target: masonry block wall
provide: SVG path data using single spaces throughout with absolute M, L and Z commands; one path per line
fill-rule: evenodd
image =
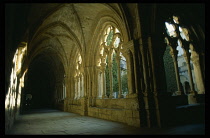
M 204 4 L 174 4 L 167 4 L 121 3 L 53 3 L 39 4 L 34 3 L 30 4 L 15 4 L 9 5 L 6 9 L 6 30 L 5 83 L 5 126 L 6 130 L 10 129 L 25 103 L 24 99 L 27 92 L 34 92 L 34 103 L 38 103 L 36 107 L 44 107 L 49 106 L 63 111 L 76 113 L 82 115 L 120 122 L 133 126 L 142 127 L 160 127 L 164 123 L 174 119 L 168 117 L 167 109 L 175 109 L 174 101 L 180 104 L 204 103 L 205 93 L 205 29 L 204 10 Z M 177 64 L 177 41 L 182 39 L 180 34 L 175 37 L 170 37 L 167 32 L 165 22 L 174 22 L 173 27 L 184 27 L 177 23 L 177 19 L 183 22 L 188 30 L 189 40 L 182 40 L 185 53 L 184 58 L 192 61 L 196 79 L 195 83 L 190 76 L 190 91 L 189 95 L 181 96 L 181 88 L 179 82 L 179 74 Z M 29 72 L 35 75 L 24 80 Z M 22 57 L 21 50 L 24 54 L 24 46 L 26 46 L 25 58 Z M 192 74 L 189 66 L 188 75 Z M 196 84 L 197 91 L 195 91 L 194 83 Z M 124 83 L 122 80 L 126 73 Z M 20 59 L 27 59 L 22 62 Z M 47 102 L 43 102 L 47 97 Z M 40 99 L 43 101 L 40 105 Z M 167 35 L 168 41 L 165 40 Z M 26 85 L 30 81 L 30 85 Z M 177 28 L 176 31 L 181 30 Z

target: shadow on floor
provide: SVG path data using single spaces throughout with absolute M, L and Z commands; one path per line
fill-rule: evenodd
M 74 113 L 64 112 L 54 109 L 34 109 L 27 111 L 19 117 L 14 124 L 11 130 L 7 135 L 205 135 L 205 123 L 196 123 L 177 125 L 172 127 L 156 128 L 140 128 L 129 126 L 125 124 L 120 123 L 87 116 L 82 116 Z

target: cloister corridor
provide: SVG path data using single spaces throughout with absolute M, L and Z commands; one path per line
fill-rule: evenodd
M 28 3 L 4 3 L 5 24 L 5 53 L 4 57 L 5 65 L 5 103 L 4 117 L 5 123 L 5 135 L 205 135 L 205 36 L 205 4 L 200 3 L 141 3 Z
M 203 135 L 205 131 L 205 125 L 201 123 L 187 124 L 174 127 L 160 128 L 139 128 L 130 126 L 117 122 L 90 117 L 86 116 L 82 116 L 74 113 L 65 112 L 53 109 L 47 108 L 42 109 L 36 109 L 26 112 L 19 117 L 15 123 L 9 134 L 10 135 Z

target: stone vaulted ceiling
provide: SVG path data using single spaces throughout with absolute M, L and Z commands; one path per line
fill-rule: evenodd
M 62 62 L 65 68 L 69 66 L 73 66 L 76 59 L 77 53 L 79 53 L 84 56 L 87 48 L 90 44 L 92 40 L 90 39 L 93 35 L 95 28 L 98 22 L 101 17 L 106 15 L 106 13 L 118 15 L 122 19 L 122 14 L 118 5 L 119 4 L 87 3 L 73 3 L 67 4 L 53 3 L 47 4 L 30 4 L 30 10 L 28 15 L 29 35 L 29 45 L 28 50 L 29 58 L 31 61 L 40 53 L 44 52 L 43 55 L 50 56 L 53 61 L 58 64 L 58 63 Z M 48 62 L 46 59 L 46 64 Z M 45 60 L 43 57 L 42 60 Z

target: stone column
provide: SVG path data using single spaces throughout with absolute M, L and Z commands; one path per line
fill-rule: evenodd
M 57 86 L 57 102 L 61 101 L 60 100 L 60 92 L 58 84 Z
M 108 67 L 109 65 L 109 70 L 110 84 L 110 93 L 109 98 L 113 98 L 113 81 L 112 68 L 112 62 L 109 62 Z
M 81 77 L 81 94 L 82 92 L 81 96 L 84 97 L 84 78 L 82 74 Z
M 92 87 L 91 85 L 92 89 L 92 105 L 94 108 L 96 104 L 97 90 L 97 74 L 96 65 L 95 67 L 91 67 L 91 70 L 92 74 L 91 72 L 92 78 Z
M 102 74 L 101 70 L 98 74 L 98 97 L 100 97 L 101 99 L 102 95 L 102 90 L 101 92 L 102 88 L 101 90 L 102 85 L 102 81 L 104 80 L 100 79 L 103 77 L 101 76 Z
M 193 80 L 191 67 L 190 62 L 190 56 L 189 49 L 185 49 L 187 50 L 184 50 L 184 54 L 183 55 L 185 59 L 187 64 L 188 72 L 190 83 L 191 92 L 189 93 L 195 93 L 194 85 Z
M 64 84 L 62 82 L 61 86 L 62 84 L 61 88 L 62 86 L 62 100 L 64 100 Z
M 78 85 L 77 96 L 78 100 L 80 97 L 80 76 L 81 75 L 77 76 L 77 81 Z
M 65 91 L 65 98 L 68 98 L 69 96 L 67 92 L 68 86 L 68 81 L 70 80 L 67 79 L 67 75 L 64 79 Z
M 60 99 L 59 90 L 59 86 L 57 81 L 56 83 L 56 104 Z
M 59 81 L 58 86 L 59 97 L 59 101 L 63 100 L 62 99 L 62 86 Z
M 61 99 L 64 100 L 64 86 L 62 82 L 61 84 L 61 88 L 62 90 L 61 95 Z
M 144 82 L 145 86 L 145 91 L 147 94 L 148 90 L 148 76 L 146 64 L 147 64 L 147 59 L 145 55 L 145 53 L 147 53 L 146 49 L 145 48 L 144 46 L 143 48 L 143 44 L 140 48 L 142 56 L 143 71 Z
M 87 69 L 85 66 L 84 70 L 83 79 L 83 87 L 84 85 L 83 89 L 84 99 L 83 105 L 84 105 L 83 109 L 84 111 L 84 115 L 87 116 L 88 114 L 88 94 L 87 89 L 88 91 L 87 85 L 88 81 L 87 83 L 87 78 L 88 72 L 87 74 Z
M 171 50 L 170 53 L 173 59 L 174 66 L 175 70 L 176 79 L 178 91 L 176 93 L 177 95 L 181 95 L 181 86 L 180 83 L 181 85 L 180 78 L 178 68 L 178 64 L 177 60 L 178 50 L 177 52 L 176 47 L 172 46 L 170 46 Z
M 193 104 L 197 103 L 195 96 L 196 92 L 195 92 L 193 80 L 191 67 L 190 64 L 190 58 L 189 47 L 185 45 L 184 45 L 183 49 L 184 53 L 183 55 L 185 59 L 187 64 L 188 72 L 190 83 L 190 88 L 191 90 L 189 95 L 188 96 L 188 102 L 189 104 Z
M 77 77 L 75 77 L 74 80 L 75 92 L 74 99 L 78 98 L 77 97 L 77 87 L 78 89 L 77 82 Z
M 62 99 L 64 99 L 65 95 L 65 86 L 63 81 L 63 89 L 62 94 L 63 92 Z
M 83 97 L 82 86 L 83 88 L 82 81 L 82 74 L 80 74 L 80 95 L 81 99 Z
M 91 85 L 90 72 L 88 67 L 88 74 L 87 78 L 87 82 L 88 96 L 87 94 L 88 98 L 88 106 L 91 107 L 92 105 L 92 101 L 91 103 L 92 99 L 92 94 L 91 89 Z
M 64 92 L 64 98 L 66 98 L 66 85 L 64 84 L 65 91 Z
M 102 84 L 103 86 L 102 81 L 103 81 L 102 78 L 102 74 L 101 70 L 98 70 L 97 75 L 98 73 L 97 77 L 98 75 L 98 83 L 97 81 L 98 86 L 98 90 L 97 97 L 100 98 L 102 97 Z
M 84 97 L 85 101 L 84 101 L 85 103 L 84 105 L 85 111 L 86 116 L 88 113 L 88 107 L 91 107 L 92 105 L 92 92 L 91 88 L 92 90 L 91 85 L 91 67 L 89 66 L 85 66 L 87 67 L 84 67 L 85 82 L 85 91 L 84 95 L 85 93 L 85 99 Z
M 155 105 L 156 115 L 157 123 L 158 127 L 161 127 L 160 114 L 159 108 L 159 104 L 157 94 L 158 96 L 157 89 L 156 79 L 155 72 L 154 61 L 153 50 L 152 45 L 152 41 L 151 37 L 148 37 L 148 46 L 151 57 L 151 61 L 152 75 L 153 79 L 152 77 L 153 83 L 153 90 L 154 104 L 155 104 L 154 107 Z
M 63 97 L 63 89 L 62 82 L 60 82 L 59 85 L 59 89 L 60 93 L 59 91 L 60 95 L 60 100 L 64 100 L 62 99 Z
M 100 75 L 100 95 L 101 99 L 103 95 L 103 80 L 104 82 L 103 77 L 103 72 L 101 70 Z
M 126 51 L 128 59 L 127 57 L 126 61 L 127 67 L 127 71 L 128 85 L 128 95 L 133 94 L 134 93 L 133 88 L 133 82 L 134 84 L 133 80 L 132 71 L 135 71 L 133 70 L 132 69 L 131 64 L 131 60 L 134 60 L 132 59 L 131 58 L 131 54 L 132 54 L 130 50 L 129 49 Z
M 75 89 L 74 84 L 74 77 L 73 76 L 69 76 L 68 78 L 67 76 L 66 87 L 66 96 L 68 101 L 68 105 L 70 105 L 72 102 L 74 98 L 74 93 Z M 68 106 L 68 111 L 70 111 L 69 108 Z
M 68 112 L 69 98 L 67 95 L 66 88 L 67 90 L 67 83 L 68 85 L 67 80 L 67 76 L 65 76 L 64 79 L 63 83 L 64 87 L 64 111 Z
M 74 99 L 75 85 L 74 81 L 74 77 L 72 76 L 70 78 L 70 82 L 66 85 L 68 86 L 67 90 L 67 94 L 69 94 L 69 97 L 72 99 Z M 69 91 L 69 92 L 68 93 L 68 91 Z
M 148 77 L 148 73 L 147 68 L 148 70 L 147 65 L 147 55 L 145 55 L 145 53 L 147 54 L 147 49 L 142 45 L 140 45 L 140 49 L 142 57 L 143 71 L 144 78 L 144 82 L 145 88 L 143 92 L 142 92 L 144 97 L 143 97 L 145 105 L 146 114 L 147 122 L 147 127 L 150 127 L 150 113 L 149 108 L 148 93 L 148 84 L 149 86 Z
M 148 93 L 147 92 L 143 92 L 144 97 L 143 97 L 145 105 L 146 114 L 148 115 L 146 115 L 147 121 L 147 127 L 151 128 L 150 127 L 150 123 L 151 125 L 150 120 L 150 115 L 149 106 L 148 97 Z
M 102 75 L 102 82 L 103 86 L 102 84 L 103 90 L 102 95 L 102 99 L 107 98 L 106 89 L 106 76 L 105 75 L 106 63 L 101 63 Z
M 118 67 L 117 65 L 118 69 L 118 83 L 119 91 L 118 98 L 123 98 L 122 91 L 121 78 L 121 73 L 120 64 L 121 56 L 119 55 L 117 56 L 116 57 L 117 63 Z
M 194 50 L 193 46 L 190 47 L 191 51 L 191 59 L 193 63 L 194 68 L 195 78 L 198 90 L 198 94 L 205 94 L 205 90 L 203 78 L 202 76 L 200 63 L 199 56 L 195 50 Z

